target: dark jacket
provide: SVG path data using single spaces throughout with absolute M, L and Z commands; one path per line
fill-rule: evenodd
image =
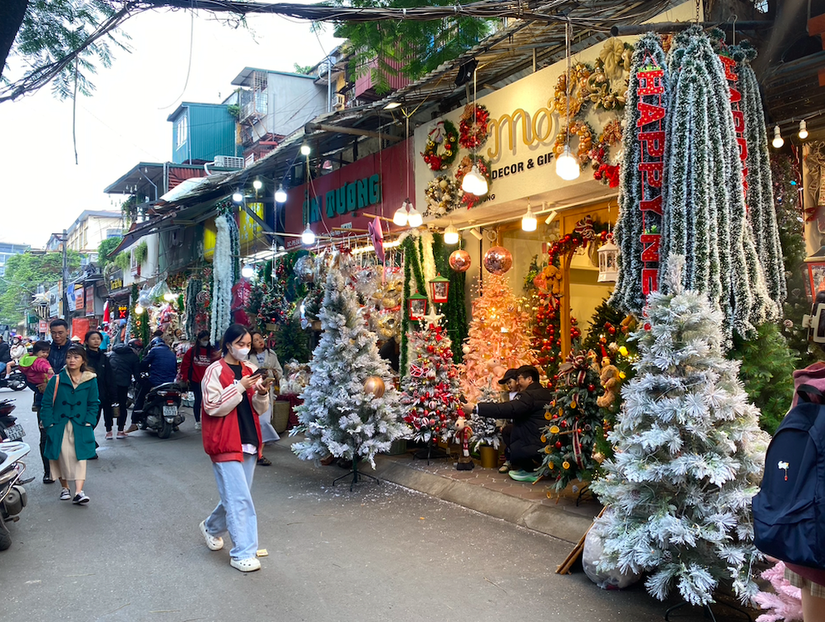
M 96 351 L 86 347 L 87 357 L 87 367 L 97 375 L 100 402 L 104 402 L 108 398 L 114 399 L 114 391 L 108 389 L 112 384 L 110 364 L 109 360 L 104 351 L 100 349 Z
M 553 400 L 553 392 L 544 387 L 540 383 L 534 382 L 527 389 L 516 394 L 513 400 L 500 403 L 478 403 L 478 414 L 483 417 L 497 419 L 511 419 L 514 426 L 511 433 L 509 450 L 511 460 L 523 460 L 528 459 L 539 460 L 538 452 L 542 450 L 541 429 L 546 426 L 545 409 Z
M 9 344 L 4 341 L 0 341 L 0 362 L 7 363 L 11 361 L 10 348 Z
M 71 343 L 68 339 L 63 346 L 58 346 L 53 342 L 51 342 L 49 355 L 47 360 L 48 360 L 55 374 L 58 373 L 64 369 L 66 361 L 66 354 Z
M 139 372 L 139 367 L 140 361 L 138 356 L 130 346 L 124 342 L 114 346 L 109 362 L 112 381 L 114 386 L 125 387 L 130 386 L 133 380 L 137 379 Z
M 146 356 L 141 362 L 140 367 L 141 371 L 149 370 L 149 383 L 153 387 L 166 383 L 174 382 L 177 374 L 177 359 L 175 354 L 166 344 L 162 342 L 152 348 Z

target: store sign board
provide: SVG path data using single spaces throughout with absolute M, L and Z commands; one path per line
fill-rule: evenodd
M 60 296 L 60 287 L 56 285 L 49 289 L 49 317 L 54 318 L 58 317 L 60 315 L 59 311 L 61 294 Z
M 47 333 L 49 329 L 47 320 L 39 320 L 38 325 L 38 332 L 39 334 L 43 334 Z
M 239 209 L 239 219 L 240 241 L 241 245 L 245 247 L 255 242 L 257 238 L 261 235 L 263 229 L 244 209 Z M 265 217 L 264 203 L 260 202 L 258 203 L 247 203 L 247 208 L 257 215 L 263 221 Z
M 85 312 L 87 316 L 95 316 L 95 306 L 94 285 L 90 285 L 85 287 Z
M 308 222 L 317 235 L 347 236 L 349 230 L 366 230 L 371 218 L 364 216 L 363 212 L 391 218 L 403 201 L 412 193 L 414 180 L 410 172 L 408 180 L 404 171 L 411 171 L 415 163 L 413 154 L 405 151 L 412 148 L 411 141 L 406 141 L 366 157 L 313 180 L 311 184 L 294 187 L 287 191 L 287 201 L 283 209 L 284 232 L 300 235 Z M 300 247 L 301 242 L 299 237 L 286 237 L 286 248 Z M 398 229 L 393 224 L 384 222 L 383 228 Z M 406 163 L 409 156 L 409 169 Z

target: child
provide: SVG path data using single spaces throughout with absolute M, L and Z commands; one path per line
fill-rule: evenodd
M 44 456 L 46 437 L 45 431 L 40 422 L 39 413 L 43 397 L 43 393 L 39 390 L 38 386 L 44 386 L 55 373 L 48 361 L 50 350 L 50 342 L 42 341 L 36 341 L 32 348 L 32 354 L 20 358 L 19 368 L 26 378 L 27 386 L 34 392 L 34 399 L 32 410 L 38 414 L 38 420 L 40 431 L 40 452 L 44 467 L 43 483 L 47 484 L 54 483 L 51 474 L 49 461 Z

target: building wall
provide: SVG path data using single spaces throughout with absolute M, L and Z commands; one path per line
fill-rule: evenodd
M 28 250 L 31 247 L 28 245 L 8 243 L 0 243 L 0 277 L 5 276 L 5 265 L 7 261 L 12 255 L 21 254 Z
M 265 126 L 262 130 L 267 133 L 286 136 L 303 126 L 320 114 L 327 112 L 326 98 L 327 94 L 327 87 L 315 84 L 313 76 L 303 76 L 296 74 L 269 73 L 267 78 L 268 100 L 268 113 L 264 119 Z
M 122 217 L 113 217 L 90 216 L 75 225 L 68 233 L 68 248 L 84 254 L 91 254 L 96 253 L 101 241 L 108 238 L 122 235 Z
M 235 119 L 229 114 L 227 105 L 205 105 L 189 104 L 173 121 L 173 151 L 172 162 L 181 164 L 189 160 L 211 162 L 216 155 L 235 156 Z M 186 129 L 180 124 L 185 118 Z M 180 132 L 185 132 L 185 136 L 180 136 Z

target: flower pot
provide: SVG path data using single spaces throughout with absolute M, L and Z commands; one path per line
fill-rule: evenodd
M 498 468 L 499 450 L 490 446 L 480 446 L 481 468 Z

